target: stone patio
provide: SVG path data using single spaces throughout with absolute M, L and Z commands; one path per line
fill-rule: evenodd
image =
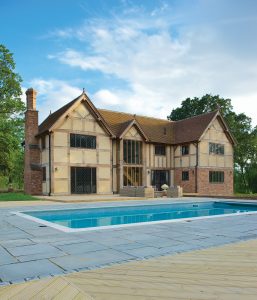
M 35 210 L 35 206 L 29 206 L 0 208 L 0 276 L 2 285 L 24 281 L 32 279 L 75 272 L 87 269 L 94 269 L 114 264 L 174 254 L 212 247 L 257 238 L 257 214 L 214 218 L 180 222 L 137 226 L 87 232 L 69 233 L 62 232 L 50 227 L 44 227 L 40 224 L 17 216 L 12 212 L 16 211 Z M 53 209 L 57 208 L 61 209 L 121 205 L 129 205 L 142 204 L 141 201 L 109 202 L 103 203 L 42 205 L 36 207 L 37 210 Z M 174 203 L 174 200 L 167 199 L 161 200 L 143 201 L 144 205 L 156 203 Z M 199 199 L 193 198 L 182 201 L 203 201 L 215 199 Z

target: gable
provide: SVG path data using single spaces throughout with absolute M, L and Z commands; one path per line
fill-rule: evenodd
M 124 136 L 124 139 L 133 139 L 142 140 L 141 134 L 140 133 L 136 127 L 136 126 L 133 125 L 127 132 Z
M 82 102 L 69 113 L 55 129 L 56 130 L 61 129 L 73 131 L 77 132 L 78 131 L 86 132 L 91 133 L 95 132 L 104 134 L 105 132 L 101 126 L 99 125 L 99 121 L 94 117 L 92 113 L 89 109 L 84 102 Z
M 47 117 L 39 126 L 37 137 L 38 136 L 48 133 L 57 129 L 73 129 L 74 126 L 80 130 L 82 130 L 85 126 L 81 122 L 77 121 L 75 126 L 71 121 L 73 119 L 91 119 L 96 121 L 99 126 L 95 125 L 96 131 L 100 132 L 104 132 L 113 138 L 115 137 L 110 128 L 106 122 L 99 113 L 91 101 L 83 91 L 82 95 L 81 95 Z
M 215 142 L 226 143 L 233 145 L 234 143 L 233 137 L 232 136 L 228 130 L 224 121 L 219 114 L 209 125 L 205 131 L 201 138 L 201 140 L 210 140 Z

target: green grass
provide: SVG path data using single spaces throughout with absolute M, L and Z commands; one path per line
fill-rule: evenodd
M 39 200 L 39 199 L 30 195 L 29 195 L 22 193 L 15 193 L 9 192 L 11 193 L 0 193 L 0 201 L 27 201 L 27 200 L 31 201 L 35 200 Z
M 243 197 L 248 198 L 252 198 L 250 197 L 255 198 L 257 199 L 257 193 L 235 193 L 234 195 L 238 197 L 240 197 L 245 198 Z

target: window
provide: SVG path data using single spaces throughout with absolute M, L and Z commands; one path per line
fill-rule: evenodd
M 162 156 L 166 155 L 166 146 L 164 145 L 155 145 L 155 155 L 164 155 Z
M 188 155 L 189 153 L 189 145 L 184 145 L 182 146 L 181 147 L 181 154 L 184 155 Z
M 212 183 L 224 183 L 224 172 L 220 171 L 209 171 L 209 182 Z
M 46 180 L 46 167 L 43 167 L 42 170 L 42 176 L 43 178 L 42 179 L 44 183 Z
M 84 167 L 71 167 L 71 193 L 74 194 L 85 194 L 96 193 L 97 184 L 96 181 L 96 168 Z
M 182 181 L 188 181 L 189 179 L 189 171 L 182 171 Z
M 126 186 L 142 186 L 142 167 L 124 167 L 123 170 L 123 185 Z
M 142 143 L 141 141 L 129 140 L 124 140 L 123 145 L 123 158 L 125 163 L 130 164 L 141 164 L 142 162 Z
M 44 149 L 46 148 L 45 141 L 46 137 L 44 135 L 41 139 L 41 148 Z
M 72 147 L 83 148 L 92 149 L 96 149 L 96 138 L 97 137 L 88 135 L 74 134 L 70 134 L 70 146 Z
M 224 145 L 216 143 L 209 143 L 209 153 L 212 154 L 224 155 Z

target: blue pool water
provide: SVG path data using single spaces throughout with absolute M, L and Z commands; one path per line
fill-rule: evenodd
M 40 211 L 24 212 L 24 214 L 46 221 L 70 228 L 88 228 L 106 226 L 112 226 L 126 224 L 148 222 L 153 222 L 166 220 L 190 218 L 228 214 L 232 214 L 244 212 L 257 211 L 257 205 L 232 202 L 200 202 L 196 203 L 184 203 L 168 204 L 148 205 L 144 205 L 112 207 L 90 208 L 79 209 L 59 210 Z

